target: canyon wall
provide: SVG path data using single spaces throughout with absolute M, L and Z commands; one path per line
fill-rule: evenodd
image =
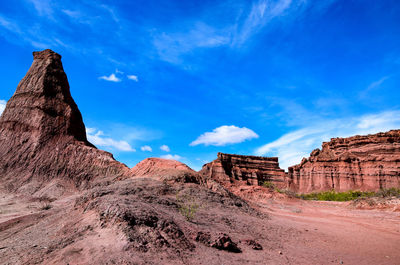
M 354 190 L 368 190 L 372 191 L 385 188 L 400 187 L 400 130 L 393 130 L 389 132 L 363 136 L 355 136 L 347 138 L 332 138 L 330 142 L 324 142 L 321 149 L 315 149 L 307 160 L 305 157 L 300 164 L 289 168 L 287 184 L 290 189 L 297 192 L 302 193 L 331 190 L 341 191 Z
M 204 165 L 200 173 L 207 178 L 212 179 L 225 186 L 228 186 L 233 184 L 244 185 L 262 185 L 265 181 L 270 182 L 279 187 L 285 186 L 285 171 L 279 168 L 278 157 L 267 157 L 249 156 L 219 153 L 217 159 L 209 163 Z

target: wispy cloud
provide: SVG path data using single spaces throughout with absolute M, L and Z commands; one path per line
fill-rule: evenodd
M 24 46 L 27 44 L 39 49 L 51 48 L 52 49 L 63 49 L 67 48 L 69 52 L 76 54 L 92 55 L 98 56 L 100 54 L 104 60 L 112 59 L 112 55 L 106 53 L 107 43 L 98 40 L 112 38 L 122 46 L 122 40 L 125 39 L 125 35 L 121 34 L 121 20 L 115 8 L 104 4 L 100 5 L 94 1 L 68 2 L 57 0 L 17 0 L 26 4 L 16 3 L 21 11 L 17 13 L 7 13 L 7 16 L 0 14 L 0 28 L 6 29 L 6 40 L 15 44 Z M 85 30 L 89 30 L 90 38 L 80 37 Z M 23 12 L 24 16 L 18 15 Z
M 6 106 L 6 103 L 8 103 L 4 100 L 0 100 L 0 116 L 2 114 Z
M 113 73 L 108 76 L 102 76 L 98 78 L 104 80 L 106 81 L 115 82 L 121 82 L 122 80 L 122 79 L 118 77 Z
M 193 25 L 190 25 L 186 31 L 170 33 L 164 32 L 158 35 L 156 35 L 153 43 L 161 59 L 168 62 L 177 64 L 182 62 L 182 55 L 199 48 L 213 48 L 229 44 L 230 40 L 229 31 L 213 27 L 208 25 L 203 22 L 197 22 Z
M 152 148 L 150 146 L 146 145 L 144 147 L 143 145 L 140 149 L 142 150 L 140 151 L 147 152 L 145 151 L 149 152 L 152 152 Z
M 45 16 L 52 17 L 53 13 L 53 9 L 51 5 L 51 1 L 49 0 L 28 0 L 28 2 L 32 3 L 34 7 L 40 16 Z
M 230 14 L 236 14 L 236 18 L 228 20 L 226 23 L 215 23 L 215 20 L 210 21 L 200 20 L 179 21 L 179 26 L 173 28 L 179 28 L 179 31 L 171 31 L 165 30 L 155 34 L 153 44 L 161 60 L 176 64 L 180 64 L 184 61 L 184 57 L 189 54 L 198 49 L 224 47 L 231 49 L 239 49 L 259 32 L 267 29 L 268 24 L 277 18 L 284 17 L 291 19 L 303 13 L 310 1 L 304 0 L 280 0 L 276 1 L 266 0 L 260 0 L 256 1 L 247 1 L 239 7 L 235 5 L 231 5 Z M 215 16 L 215 9 L 209 9 L 208 14 L 204 17 L 211 17 Z
M 375 81 L 368 85 L 368 87 L 360 92 L 360 94 L 359 92 L 360 98 L 366 98 L 370 92 L 379 88 L 384 82 L 390 78 L 390 76 L 385 76 L 379 79 L 380 80 Z
M 160 156 L 160 158 L 172 160 L 176 160 L 179 161 L 183 159 L 184 158 L 180 156 L 175 154 L 174 155 L 170 154 L 166 154 L 168 155 L 164 155 Z
M 18 37 L 16 42 L 19 44 L 24 43 L 28 43 L 34 47 L 40 49 L 49 48 L 51 43 L 47 37 L 41 35 L 36 33 L 36 35 L 30 33 L 35 30 L 35 26 L 32 26 L 28 29 L 22 30 L 20 26 L 17 21 L 6 17 L 0 14 L 0 24 L 1 28 L 5 29 L 7 33 L 14 37 L 14 36 Z M 56 38 L 52 42 L 57 44 L 57 39 L 59 42 L 59 46 L 62 43 Z M 9 38 L 10 41 L 15 38 Z
M 304 127 L 285 134 L 278 139 L 262 146 L 255 150 L 255 155 L 279 156 L 281 167 L 285 168 L 299 163 L 303 157 L 308 157 L 312 150 L 321 146 L 322 142 L 327 141 L 334 137 L 347 137 L 355 135 L 362 135 L 376 133 L 400 128 L 400 110 L 395 110 L 372 114 L 365 115 L 358 117 L 346 118 L 330 120 L 323 120 L 321 119 L 316 122 Z
M 10 31 L 18 31 L 18 32 L 20 31 L 18 27 L 15 23 L 4 17 L 0 15 L 0 26 Z
M 133 148 L 131 146 L 127 141 L 120 140 L 116 140 L 109 137 L 105 136 L 103 132 L 94 128 L 86 128 L 86 131 L 89 142 L 90 142 L 97 146 L 102 147 L 110 148 L 114 150 L 121 151 L 130 152 L 134 152 L 137 151 Z
M 252 7 L 247 17 L 242 25 L 238 25 L 238 30 L 235 35 L 235 37 L 232 44 L 236 46 L 240 46 L 244 43 L 264 27 L 265 27 L 268 22 L 277 17 L 284 15 L 286 11 L 290 8 L 293 3 L 298 1 L 286 0 L 280 0 L 275 2 L 267 0 L 263 0 L 252 3 Z M 299 1 L 301 3 L 307 3 L 304 1 Z M 300 5 L 293 5 L 298 8 Z M 298 9 L 292 10 L 294 13 Z
M 127 78 L 136 82 L 138 82 L 139 81 L 138 76 L 134 75 L 127 75 Z
M 161 145 L 163 146 L 160 146 L 160 150 L 167 152 L 170 152 L 170 150 L 169 146 L 165 145 Z
M 206 132 L 198 137 L 197 139 L 190 144 L 190 146 L 194 146 L 202 144 L 207 146 L 209 145 L 220 146 L 224 146 L 230 144 L 234 144 L 244 142 L 244 141 L 260 137 L 253 131 L 245 127 L 241 128 L 233 125 L 229 126 L 225 125 L 214 129 L 212 132 Z

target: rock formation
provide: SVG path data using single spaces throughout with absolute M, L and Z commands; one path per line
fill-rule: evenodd
M 149 177 L 160 180 L 165 181 L 179 182 L 186 183 L 203 183 L 199 174 L 186 165 L 178 161 L 174 160 L 158 158 L 146 158 L 131 169 L 131 173 L 136 177 Z
M 191 168 L 184 164 L 178 161 L 174 160 L 165 159 L 159 158 L 146 158 L 146 159 L 140 162 L 134 167 L 130 170 L 134 175 L 139 176 L 151 175 L 166 171 L 167 170 L 171 170 L 190 171 L 194 172 Z
M 347 138 L 332 138 L 330 142 L 324 142 L 322 146 L 322 150 L 318 149 L 314 150 L 308 159 L 304 158 L 301 164 L 289 168 L 289 173 L 288 184 L 291 190 L 302 193 L 317 191 L 334 190 L 340 191 L 355 190 L 376 190 L 384 188 L 396 187 L 400 187 L 400 130 L 393 130 L 388 132 L 371 135 L 361 136 L 355 136 Z
M 0 119 L 0 176 L 2 182 L 8 184 L 8 189 L 15 189 L 24 186 L 33 192 L 54 179 L 60 179 L 74 186 L 84 185 L 90 180 L 98 176 L 108 176 L 119 177 L 129 174 L 128 168 L 122 164 L 114 160 L 111 154 L 97 149 L 87 141 L 85 129 L 81 114 L 71 96 L 67 77 L 63 69 L 60 55 L 50 50 L 45 50 L 40 52 L 33 52 L 34 61 L 25 77 L 20 82 L 15 93 L 9 101 Z
M 279 168 L 278 157 L 268 157 L 248 156 L 228 154 L 218 153 L 218 158 L 210 163 L 204 165 L 200 173 L 207 178 L 211 178 L 225 186 L 233 184 L 244 185 L 261 185 L 266 181 L 271 182 L 277 186 L 281 187 L 285 185 L 285 171 Z

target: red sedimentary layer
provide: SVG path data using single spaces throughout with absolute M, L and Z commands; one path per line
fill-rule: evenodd
M 363 136 L 355 136 L 347 138 L 332 138 L 330 142 L 324 142 L 322 146 L 322 150 L 318 149 L 314 150 L 308 159 L 304 158 L 301 164 L 289 168 L 289 174 L 288 184 L 291 189 L 298 192 L 306 192 L 332 190 L 342 191 L 353 190 L 376 190 L 384 188 L 396 187 L 400 187 L 400 130 L 393 130 L 389 132 Z
M 9 101 L 0 119 L 0 174 L 2 182 L 8 184 L 8 188 L 15 189 L 29 183 L 34 190 L 39 188 L 55 178 L 65 180 L 75 186 L 85 185 L 88 181 L 98 176 L 108 176 L 119 177 L 130 174 L 128 168 L 124 165 L 114 160 L 111 154 L 97 149 L 87 141 L 85 129 L 81 114 L 70 93 L 68 81 L 61 62 L 61 56 L 50 50 L 45 50 L 41 52 L 34 52 L 34 61 L 25 77 L 20 82 L 15 93 Z
M 166 159 L 158 158 L 146 158 L 146 159 L 139 162 L 136 166 L 131 169 L 131 172 L 136 176 L 142 176 L 160 173 L 170 170 L 185 171 L 189 171 L 195 173 L 191 168 L 184 164 L 178 161 Z
M 284 170 L 280 169 L 277 157 L 268 157 L 248 156 L 229 154 L 218 153 L 218 158 L 210 163 L 204 165 L 200 173 L 206 177 L 213 179 L 225 186 L 233 184 L 244 185 L 261 185 L 266 181 L 271 182 L 280 187 L 285 185 L 285 174 Z

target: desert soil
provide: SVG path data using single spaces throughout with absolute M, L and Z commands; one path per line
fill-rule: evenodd
M 253 250 L 243 249 L 243 253 L 231 253 L 219 250 L 210 254 L 208 247 L 197 247 L 195 254 L 177 263 L 188 264 L 400 264 L 400 212 L 389 210 L 364 210 L 356 209 L 348 203 L 304 201 L 295 199 L 279 198 L 272 197 L 250 205 L 264 213 L 268 214 L 269 218 L 262 220 L 267 226 L 257 230 L 260 225 L 257 221 L 246 225 L 263 236 L 255 239 L 262 244 L 263 250 L 257 252 Z M 78 233 L 85 233 L 83 223 L 91 224 L 95 222 L 96 216 L 90 212 L 82 216 L 74 215 L 71 207 L 75 198 L 71 196 L 51 203 L 52 209 L 44 210 L 47 203 L 3 193 L 0 196 L 0 258 L 0 264 L 32 264 L 36 263 L 55 264 L 80 264 L 91 263 L 91 256 L 107 255 L 108 252 L 123 248 L 122 240 L 112 228 L 91 227 L 90 230 L 94 230 L 82 239 L 75 238 L 69 243 L 59 242 L 58 249 L 64 243 L 67 247 L 56 255 L 51 255 L 43 260 L 34 253 L 49 253 L 45 246 L 50 244 L 47 237 L 62 237 L 50 223 L 60 224 L 60 219 L 66 218 L 61 223 L 71 230 L 82 229 Z M 86 249 L 89 244 L 92 249 L 100 249 L 102 253 L 90 251 Z M 171 264 L 172 261 L 164 261 L 160 259 L 158 264 Z M 36 223 L 42 223 L 48 227 L 40 226 L 32 230 Z M 79 223 L 80 228 L 72 226 L 70 222 Z M 207 258 L 207 254 L 215 258 Z M 63 212 L 70 213 L 68 217 Z M 231 232 L 234 238 L 236 233 Z

